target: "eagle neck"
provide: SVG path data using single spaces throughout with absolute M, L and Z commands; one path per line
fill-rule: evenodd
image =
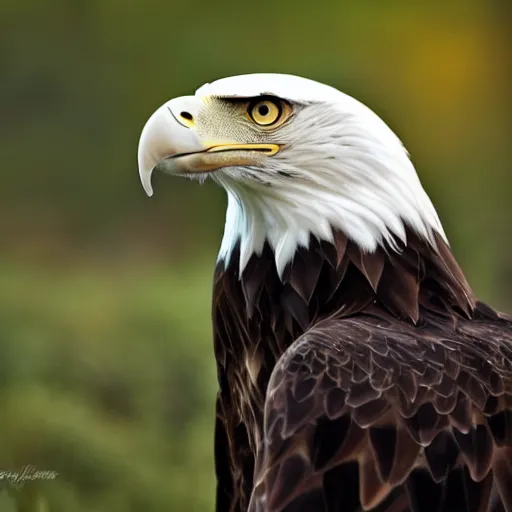
M 272 248 L 266 242 L 259 254 L 253 254 L 240 272 L 240 245 L 236 245 L 229 260 L 217 263 L 214 291 L 213 312 L 219 347 L 220 362 L 227 360 L 223 353 L 229 349 L 233 354 L 238 353 L 241 344 L 251 357 L 256 345 L 267 346 L 276 360 L 293 340 L 318 320 L 334 314 L 345 317 L 377 308 L 398 320 L 416 324 L 421 323 L 423 312 L 430 312 L 447 317 L 471 317 L 475 305 L 472 291 L 446 242 L 439 236 L 431 243 L 408 229 L 406 233 L 407 243 L 396 240 L 392 247 L 380 246 L 372 252 L 362 249 L 341 232 L 333 230 L 333 242 L 310 239 L 307 247 L 298 247 L 290 263 L 281 271 L 277 268 Z

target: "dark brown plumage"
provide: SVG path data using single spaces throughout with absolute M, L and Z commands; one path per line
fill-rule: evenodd
M 396 250 L 382 248 L 372 255 L 364 253 L 341 233 L 336 233 L 334 243 L 311 241 L 309 249 L 299 249 L 280 281 L 269 246 L 258 256 L 254 255 L 240 277 L 236 249 L 228 265 L 220 264 L 216 270 L 213 303 L 214 336 L 220 388 L 217 403 L 215 442 L 218 512 L 374 511 L 379 512 L 491 512 L 512 511 L 512 320 L 473 300 L 472 292 L 446 243 L 436 239 L 437 250 L 410 231 L 405 245 Z

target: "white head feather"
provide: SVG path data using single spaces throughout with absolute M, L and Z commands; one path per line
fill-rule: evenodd
M 225 78 L 203 86 L 196 92 L 196 96 L 238 97 L 275 96 L 301 106 L 282 135 L 287 148 L 267 161 L 263 181 L 254 179 L 240 179 L 243 169 L 227 168 L 213 177 L 227 190 L 228 200 L 225 229 L 218 260 L 228 261 L 235 246 L 240 242 L 240 273 L 253 253 L 261 253 L 266 240 L 274 250 L 277 268 L 280 273 L 292 259 L 298 246 L 307 246 L 311 236 L 324 240 L 332 240 L 332 229 L 339 229 L 364 250 L 371 252 L 384 242 L 393 247 L 395 237 L 406 242 L 406 224 L 433 245 L 435 232 L 446 238 L 436 211 L 425 191 L 402 143 L 387 125 L 370 109 L 353 98 L 329 86 L 297 76 L 273 74 L 255 74 Z M 253 176 L 262 170 L 252 169 Z

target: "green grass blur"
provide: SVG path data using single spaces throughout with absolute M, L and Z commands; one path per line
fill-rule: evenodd
M 512 71 L 511 4 L 500 0 L 341 2 L 247 2 L 87 0 L 0 1 L 0 157 L 0 411 L 0 470 L 18 471 L 27 465 L 59 472 L 56 480 L 27 482 L 19 491 L 0 478 L 0 512 L 212 511 L 214 495 L 212 444 L 216 384 L 210 321 L 211 276 L 223 228 L 224 194 L 214 187 L 156 175 L 154 199 L 146 199 L 138 182 L 136 155 L 139 134 L 149 114 L 170 97 L 192 93 L 200 84 L 223 76 L 260 71 L 296 73 L 329 83 L 369 104 L 395 129 L 410 151 L 423 182 L 435 202 L 455 252 L 478 295 L 499 309 L 512 310 L 511 154 L 510 95 Z

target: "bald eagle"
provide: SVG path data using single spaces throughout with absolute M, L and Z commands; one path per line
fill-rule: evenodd
M 214 345 L 219 381 L 215 429 L 216 511 L 223 512 L 373 511 L 378 512 L 512 512 L 512 319 L 477 300 L 452 253 L 435 208 L 423 188 L 404 146 L 392 131 L 369 107 L 331 87 L 295 75 L 257 74 L 225 78 L 200 87 L 194 95 L 172 99 L 154 112 L 141 133 L 138 155 L 140 177 L 147 194 L 152 195 L 151 174 L 155 168 L 172 175 L 214 180 L 226 190 L 228 200 L 224 234 L 214 276 L 213 307 Z

